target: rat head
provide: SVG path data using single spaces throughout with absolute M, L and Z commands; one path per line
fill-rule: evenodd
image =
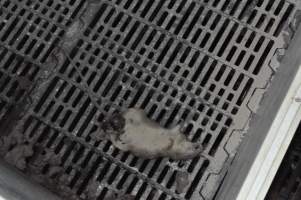
M 104 121 L 102 126 L 103 130 L 107 133 L 119 133 L 123 132 L 125 125 L 126 121 L 125 120 L 121 114 L 113 114 L 110 118 L 105 121 Z

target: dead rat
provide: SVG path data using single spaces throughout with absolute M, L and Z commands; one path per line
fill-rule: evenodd
M 190 142 L 182 132 L 179 125 L 171 129 L 163 128 L 157 123 L 149 119 L 148 118 L 143 110 L 134 108 L 130 108 L 125 112 L 119 115 L 115 115 L 110 119 L 104 123 L 102 135 L 113 143 L 114 146 L 124 151 L 128 151 L 137 156 L 149 159 L 152 159 L 160 157 L 167 157 L 176 160 L 181 160 L 190 159 L 200 154 L 203 150 L 202 145 Z

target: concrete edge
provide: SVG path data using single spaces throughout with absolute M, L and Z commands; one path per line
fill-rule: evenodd
M 250 191 L 255 192 L 251 188 L 256 188 L 255 185 L 259 183 L 254 181 L 265 160 L 271 163 L 275 162 L 270 167 L 266 166 L 264 167 L 269 169 L 277 170 L 283 155 L 279 154 L 280 155 L 271 158 L 267 158 L 268 151 L 273 145 L 273 137 L 278 142 L 278 147 L 282 146 L 284 153 L 287 147 L 280 145 L 289 143 L 291 138 L 285 137 L 286 141 L 278 141 L 276 132 L 271 132 L 271 129 L 278 116 L 281 116 L 283 120 L 285 116 L 289 111 L 289 107 L 293 102 L 292 96 L 296 95 L 297 86 L 293 87 L 293 81 L 298 82 L 298 77 L 301 81 L 300 75 L 296 76 L 301 62 L 301 56 L 299 55 L 301 51 L 301 27 L 296 32 L 295 36 L 292 40 L 291 44 L 287 51 L 277 72 L 267 92 L 264 96 L 258 111 L 251 120 L 248 132 L 242 142 L 228 172 L 223 184 L 218 193 L 216 199 L 227 200 L 235 200 L 233 199 L 243 200 L 247 199 Z M 272 177 L 267 177 L 275 174 L 271 171 L 269 175 L 265 174 L 262 181 L 266 184 L 269 183 L 264 180 L 271 182 Z M 267 189 L 263 189 L 261 193 L 258 190 L 258 194 L 250 194 L 252 198 L 257 200 L 257 195 L 262 196 Z M 293 129 L 292 122 L 284 124 L 287 128 Z M 267 145 L 265 142 L 271 143 L 269 147 L 263 148 Z M 280 126 L 279 118 L 276 125 Z M 270 150 L 275 153 L 276 149 Z M 279 158 L 278 162 L 274 161 Z M 260 154 L 261 150 L 264 154 Z M 268 189 L 269 185 L 265 185 Z
M 297 128 L 301 119 L 301 102 L 297 102 L 297 97 L 301 97 L 301 66 L 288 92 L 282 105 L 277 114 L 264 142 L 263 143 L 261 148 L 258 153 L 237 197 L 238 200 L 243 199 L 251 200 L 254 199 L 259 200 L 263 200 L 269 188 L 285 154 Z

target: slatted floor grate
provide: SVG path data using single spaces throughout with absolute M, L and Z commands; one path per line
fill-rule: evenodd
M 0 0 L 0 129 L 3 134 L 3 143 L 2 154 L 7 157 L 6 152 L 18 147 L 22 144 L 34 150 L 34 154 L 26 157 L 23 171 L 55 192 L 73 199 L 110 199 L 116 194 L 131 194 L 134 199 L 160 200 L 169 199 L 213 199 L 225 175 L 247 126 L 248 119 L 256 110 L 257 105 L 270 82 L 297 26 L 300 14 L 298 2 L 279 0 L 161 0 L 150 1 L 128 0 Z M 150 118 L 167 127 L 185 121 L 185 133 L 191 141 L 202 143 L 206 150 L 198 157 L 185 161 L 175 161 L 165 158 L 150 160 L 140 158 L 114 148 L 109 141 L 95 141 L 89 136 L 100 129 L 102 121 L 113 113 L 123 111 L 130 107 L 143 108 Z M 189 184 L 180 193 L 177 189 L 180 174 L 184 174 Z M 10 136 L 19 138 L 17 144 L 8 139 Z

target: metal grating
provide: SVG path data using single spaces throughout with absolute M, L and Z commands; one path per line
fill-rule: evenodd
M 177 199 L 213 199 L 226 174 L 241 139 L 246 131 L 247 123 L 269 84 L 299 22 L 299 4 L 293 1 L 275 0 L 160 0 L 150 1 L 128 0 L 0 0 L 0 127 L 3 145 L 1 152 L 11 162 L 7 154 L 20 146 L 33 149 L 33 153 L 25 158 L 26 165 L 21 167 L 25 173 L 60 195 L 72 199 L 111 199 L 117 194 L 129 194 L 128 198 L 152 200 Z M 190 140 L 201 143 L 206 147 L 203 154 L 193 159 L 185 161 L 175 161 L 164 158 L 153 160 L 142 159 L 114 148 L 109 141 L 97 141 L 89 136 L 98 131 L 102 121 L 113 113 L 125 110 L 130 107 L 138 107 L 144 109 L 150 118 L 165 126 L 172 126 L 185 121 L 185 133 Z M 179 192 L 180 178 L 183 173 L 189 183 Z M 12 142 L 11 137 L 18 138 L 16 142 Z M 18 155 L 12 155 L 19 159 Z

